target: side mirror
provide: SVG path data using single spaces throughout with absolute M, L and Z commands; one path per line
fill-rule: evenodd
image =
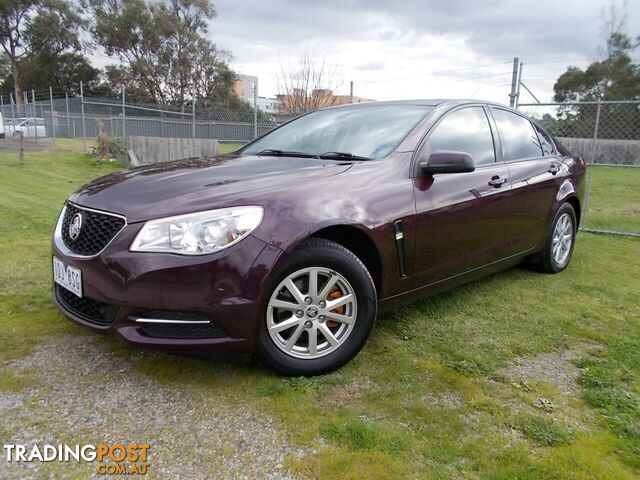
M 422 171 L 426 173 L 458 173 L 473 172 L 475 169 L 471 155 L 465 152 L 449 151 L 436 151 L 430 155 L 427 162 L 421 162 L 419 165 Z

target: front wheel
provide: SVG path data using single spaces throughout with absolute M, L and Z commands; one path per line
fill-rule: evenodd
M 271 290 L 261 327 L 259 353 L 260 359 L 273 368 L 288 375 L 318 375 L 335 370 L 350 360 L 360 351 L 368 337 L 375 320 L 377 302 L 375 286 L 367 269 L 354 254 L 335 242 L 318 238 L 310 238 L 287 258 Z
M 559 208 L 557 212 L 544 248 L 540 254 L 536 263 L 538 268 L 545 273 L 557 273 L 565 269 L 569 263 L 574 249 L 577 227 L 576 215 L 574 209 L 569 203 L 565 203 Z

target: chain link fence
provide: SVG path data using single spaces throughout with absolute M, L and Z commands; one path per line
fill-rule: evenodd
M 285 112 L 265 112 L 251 102 L 239 100 L 234 102 L 190 102 L 184 109 L 165 105 L 161 106 L 127 102 L 125 90 L 118 98 L 106 98 L 83 95 L 81 85 L 76 95 L 51 89 L 44 91 L 26 91 L 18 103 L 12 95 L 0 97 L 0 111 L 4 119 L 6 137 L 10 137 L 20 131 L 25 138 L 36 143 L 42 139 L 71 138 L 81 139 L 86 143 L 87 139 L 93 139 L 101 132 L 120 137 L 139 136 L 205 139 L 215 139 L 223 143 L 246 143 L 296 115 Z
M 550 132 L 568 151 L 585 159 L 589 167 L 587 181 L 587 194 L 580 229 L 599 233 L 620 234 L 640 237 L 640 101 L 602 101 L 596 102 L 554 103 L 544 104 L 520 104 L 518 108 L 536 120 Z
M 4 119 L 5 134 L 8 138 L 20 130 L 28 142 L 54 142 L 58 138 L 76 138 L 82 141 L 86 151 L 100 131 L 119 137 L 137 136 L 206 139 L 215 139 L 222 143 L 243 144 L 268 131 L 296 115 L 284 112 L 263 112 L 251 102 L 240 101 L 230 103 L 195 102 L 181 108 L 127 102 L 125 91 L 117 98 L 99 98 L 83 95 L 81 85 L 76 94 L 53 90 L 25 92 L 19 104 L 12 96 L 0 96 L 0 111 Z M 589 165 L 586 196 L 581 225 L 582 230 L 606 233 L 640 236 L 640 101 L 590 102 L 521 104 L 517 107 L 535 119 L 551 133 L 572 153 L 583 157 Z

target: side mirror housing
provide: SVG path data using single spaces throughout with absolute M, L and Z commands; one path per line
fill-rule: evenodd
M 468 153 L 455 151 L 436 151 L 430 155 L 427 162 L 421 162 L 419 165 L 422 171 L 426 173 L 458 173 L 473 172 L 475 168 L 472 157 Z

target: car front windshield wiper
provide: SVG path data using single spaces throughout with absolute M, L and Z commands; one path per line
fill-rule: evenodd
M 282 150 L 278 149 L 264 149 L 255 155 L 262 156 L 273 156 L 296 157 L 304 157 L 311 158 L 315 156 L 312 154 L 302 152 Z
M 370 157 L 355 155 L 349 152 L 330 151 L 317 155 L 313 158 L 328 159 L 333 159 L 362 160 L 371 160 Z

